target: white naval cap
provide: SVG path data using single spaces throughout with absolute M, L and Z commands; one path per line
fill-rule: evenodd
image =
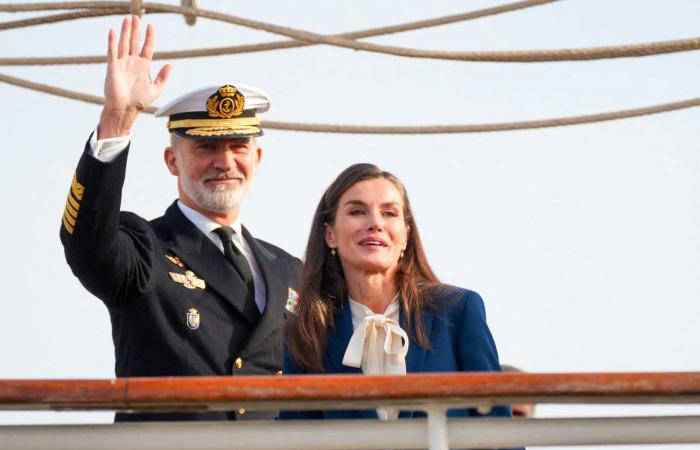
M 170 102 L 156 111 L 156 117 L 169 116 L 168 129 L 182 137 L 193 139 L 226 139 L 259 136 L 263 134 L 260 124 L 260 120 L 255 114 L 267 111 L 270 105 L 270 98 L 268 94 L 257 88 L 241 84 L 226 84 L 221 86 L 212 86 L 201 88 L 183 95 Z

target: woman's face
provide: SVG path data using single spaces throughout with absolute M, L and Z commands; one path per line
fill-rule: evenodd
M 336 213 L 335 223 L 326 225 L 326 242 L 329 247 L 335 247 L 346 275 L 349 270 L 373 273 L 394 273 L 398 264 L 400 253 L 406 246 L 409 228 L 405 223 L 404 206 L 401 193 L 392 182 L 384 178 L 378 178 L 357 182 L 341 196 Z

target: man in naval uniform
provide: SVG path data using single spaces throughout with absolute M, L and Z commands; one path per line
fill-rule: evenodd
M 140 51 L 139 20 L 136 16 L 123 21 L 119 38 L 110 30 L 104 107 L 97 130 L 90 136 L 75 172 L 65 208 L 60 235 L 68 264 L 83 285 L 106 304 L 111 318 L 117 377 L 249 375 L 274 374 L 281 370 L 282 354 L 281 324 L 287 298 L 294 298 L 300 260 L 266 242 L 256 239 L 241 225 L 240 206 L 255 176 L 262 152 L 255 137 L 262 135 L 258 113 L 269 109 L 269 97 L 258 89 L 233 83 L 196 90 L 179 98 L 162 108 L 156 115 L 169 117 L 171 144 L 164 152 L 167 169 L 177 177 L 179 197 L 160 218 L 148 221 L 130 212 L 120 212 L 121 192 L 125 176 L 131 129 L 137 115 L 157 98 L 168 77 L 170 66 L 164 66 L 153 81 L 150 76 L 150 63 L 153 52 L 153 30 L 149 25 L 143 47 Z M 116 421 L 169 420 L 209 420 L 272 417 L 263 413 L 246 413 L 243 409 L 233 412 L 137 414 L 117 414 Z

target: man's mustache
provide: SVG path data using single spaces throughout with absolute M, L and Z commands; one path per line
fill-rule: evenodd
M 202 180 L 206 182 L 207 181 L 217 180 L 234 179 L 244 180 L 244 176 L 236 171 L 229 171 L 227 172 L 220 172 L 216 174 L 208 174 L 204 176 Z

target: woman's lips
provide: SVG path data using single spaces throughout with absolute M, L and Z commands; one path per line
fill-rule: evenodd
M 362 246 L 373 247 L 386 247 L 388 246 L 386 242 L 382 239 L 374 237 L 370 237 L 360 240 L 358 244 Z

